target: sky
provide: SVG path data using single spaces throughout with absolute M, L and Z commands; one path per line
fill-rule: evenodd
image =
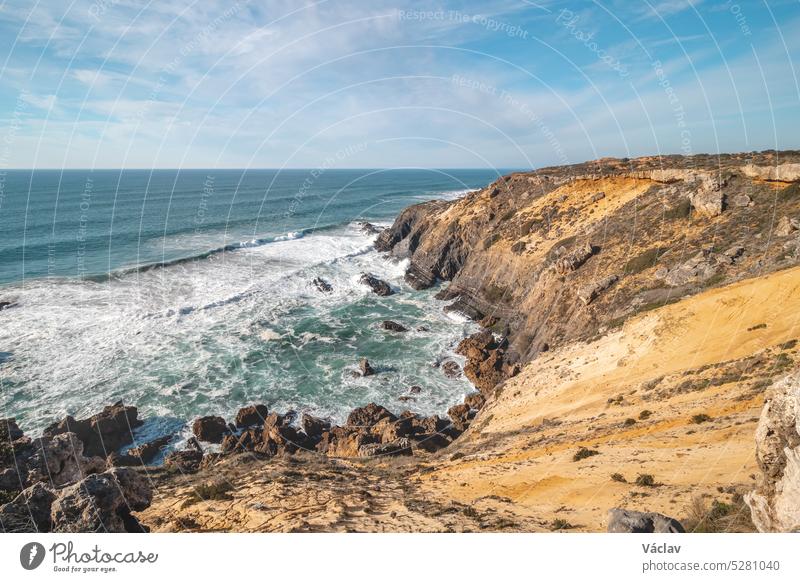
M 800 0 L 484 1 L 439 2 L 218 0 L 0 0 L 0 170 L 15 168 L 531 168 L 572 163 L 608 156 L 626 157 L 800 148 Z

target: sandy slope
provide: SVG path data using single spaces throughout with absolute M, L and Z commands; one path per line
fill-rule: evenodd
M 603 530 L 606 510 L 614 506 L 661 511 L 681 518 L 694 496 L 725 499 L 727 492 L 751 487 L 755 467 L 753 435 L 767 380 L 789 366 L 786 360 L 774 357 L 782 343 L 800 336 L 800 269 L 793 269 L 706 292 L 627 321 L 623 327 L 589 343 L 573 344 L 539 357 L 505 385 L 500 396 L 485 409 L 460 446 L 466 456 L 427 475 L 424 486 L 434 493 L 464 502 L 492 494 L 513 500 L 522 513 L 546 519 L 563 518 L 581 530 Z M 611 473 L 620 473 L 630 482 L 643 473 L 651 474 L 660 485 L 646 488 L 610 480 Z M 577 462 L 572 457 L 581 445 L 601 453 Z M 703 413 L 713 420 L 694 425 L 691 416 Z M 653 412 L 649 419 L 638 419 L 642 409 Z M 716 377 L 726 381 L 719 386 L 705 384 Z M 622 396 L 622 403 L 608 402 Z M 625 426 L 628 417 L 637 421 Z

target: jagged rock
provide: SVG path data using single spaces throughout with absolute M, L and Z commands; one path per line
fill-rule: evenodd
M 131 469 L 123 468 L 116 468 L 103 473 L 91 475 L 83 480 L 64 489 L 53 502 L 51 509 L 52 531 L 59 533 L 98 532 L 120 533 L 145 531 L 135 518 L 131 515 L 131 511 L 141 511 L 149 507 L 152 500 L 152 491 L 146 478 Z
M 618 275 L 609 275 L 580 288 L 577 293 L 579 299 L 586 305 L 587 305 L 593 301 L 604 291 L 613 285 L 618 279 Z
M 9 418 L 5 419 L 0 419 L 0 443 L 14 441 L 24 436 L 23 431 L 18 426 L 14 418 Z
M 399 323 L 390 320 L 386 320 L 382 322 L 381 327 L 386 330 L 396 332 L 405 332 L 409 329 Z
M 597 202 L 605 198 L 605 193 L 603 192 L 599 192 L 591 196 L 590 201 L 593 203 Z
M 323 433 L 330 430 L 331 426 L 330 421 L 323 419 L 304 413 L 301 418 L 301 428 L 309 438 L 316 440 L 320 439 Z
M 349 427 L 337 427 L 332 428 L 329 432 L 324 432 L 320 442 L 316 447 L 318 451 L 332 457 L 358 457 L 361 446 L 376 443 L 377 439 L 373 435 L 361 428 Z
M 16 306 L 16 303 L 9 301 L 0 301 L 0 311 L 6 310 Z
M 480 410 L 484 406 L 485 402 L 485 397 L 479 392 L 478 392 L 467 395 L 464 400 L 464 404 L 475 410 Z
M 195 473 L 199 468 L 203 458 L 203 453 L 194 449 L 190 450 L 173 451 L 166 456 L 164 463 L 165 467 L 174 469 L 182 473 Z
M 674 287 L 685 285 L 691 282 L 702 281 L 706 280 L 716 274 L 718 267 L 718 260 L 717 262 L 709 251 L 702 251 L 687 261 L 670 269 L 662 268 L 655 272 L 655 277 L 662 279 L 669 285 Z
M 212 443 L 221 443 L 223 437 L 228 431 L 227 423 L 222 417 L 214 416 L 207 416 L 196 419 L 193 423 L 192 428 L 193 433 L 200 441 Z
M 654 512 L 641 512 L 617 508 L 609 510 L 609 518 L 607 531 L 610 533 L 686 533 L 680 522 L 673 518 Z
M 256 405 L 251 405 L 240 409 L 237 413 L 235 420 L 235 426 L 239 428 L 262 425 L 269 412 L 267 406 L 262 404 L 258 404 Z
M 75 482 L 89 474 L 103 471 L 107 467 L 104 459 L 100 457 L 84 457 L 84 443 L 73 433 L 67 432 L 50 437 L 44 436 L 34 440 L 31 448 L 33 452 L 31 456 L 27 461 L 29 483 L 41 481 L 49 483 L 56 487 Z
M 37 483 L 24 490 L 10 502 L 0 507 L 0 531 L 7 533 L 45 533 L 51 531 L 51 506 L 57 495 L 43 483 Z
M 694 183 L 696 184 L 694 192 L 689 197 L 692 206 L 696 213 L 703 216 L 712 217 L 720 216 L 724 209 L 724 194 L 722 189 L 725 184 L 724 180 L 714 177 L 709 174 L 697 174 Z
M 386 230 L 382 227 L 377 226 L 369 222 L 360 222 L 359 225 L 361 230 L 364 234 L 371 235 L 378 234 Z
M 462 372 L 461 368 L 458 363 L 453 360 L 447 360 L 441 364 L 441 369 L 445 376 L 449 378 L 457 378 L 461 376 Z
M 586 243 L 565 256 L 558 258 L 554 264 L 555 271 L 559 274 L 564 275 L 579 268 L 584 263 L 594 254 L 594 248 L 592 244 Z M 566 253 L 566 249 L 561 246 L 558 250 L 559 255 Z
M 451 407 L 448 411 L 448 415 L 451 419 L 454 426 L 459 430 L 465 430 L 469 422 L 470 407 L 466 404 L 459 404 Z
M 345 426 L 352 427 L 371 427 L 376 424 L 382 419 L 387 418 L 393 421 L 398 418 L 384 407 L 370 402 L 368 405 L 354 409 L 348 416 Z
M 506 378 L 504 371 L 504 348 L 505 342 L 496 340 L 490 331 L 480 332 L 462 340 L 456 349 L 457 353 L 463 355 L 467 358 L 467 362 L 463 369 L 465 375 L 475 386 L 481 392 L 487 394 Z
M 362 274 L 359 280 L 362 284 L 369 286 L 374 293 L 380 296 L 388 296 L 394 293 L 389 284 L 371 274 L 363 273 Z
M 328 293 L 333 291 L 333 286 L 321 277 L 316 277 L 312 282 L 319 291 L 324 293 Z
M 415 416 L 411 418 L 412 422 L 412 427 L 415 433 L 420 434 L 427 434 L 441 432 L 448 426 L 448 422 L 437 415 L 434 415 L 429 417 L 419 417 Z
M 375 372 L 367 358 L 362 358 L 359 363 L 359 367 L 362 376 L 367 377 L 365 376 L 370 376 L 375 374 Z
M 400 438 L 408 437 L 414 433 L 413 424 L 411 418 L 398 418 L 384 417 L 370 428 L 370 432 L 382 443 L 387 443 L 392 442 Z
M 796 371 L 770 386 L 765 396 L 765 402 L 756 430 L 756 457 L 760 471 L 756 489 L 744 497 L 751 510 L 751 517 L 758 530 L 764 532 L 800 532 L 800 371 Z
M 364 457 L 389 456 L 408 455 L 413 455 L 410 441 L 405 438 L 401 438 L 388 443 L 374 443 L 361 445 L 358 449 L 358 457 Z
M 111 452 L 106 459 L 106 468 L 121 467 L 126 467 L 141 466 L 143 463 L 139 457 L 128 454 L 121 454 L 117 452 Z
M 142 463 L 148 463 L 158 456 L 165 447 L 170 443 L 173 438 L 173 435 L 167 435 L 153 440 L 132 449 L 128 451 L 131 456 L 138 457 Z
M 437 432 L 431 433 L 418 433 L 412 436 L 411 440 L 414 446 L 427 452 L 435 452 L 449 446 L 451 443 L 450 439 L 442 434 Z
M 796 231 L 800 230 L 800 220 L 786 216 L 782 216 L 775 230 L 775 235 L 781 237 L 789 236 Z
M 137 408 L 133 406 L 126 406 L 120 401 L 110 406 L 106 406 L 101 412 L 82 420 L 77 420 L 70 416 L 57 423 L 50 426 L 43 431 L 43 436 L 52 436 L 69 432 L 74 432 L 84 445 L 85 455 L 90 456 L 107 456 L 107 454 L 133 442 L 133 430 L 143 424 L 138 418 Z

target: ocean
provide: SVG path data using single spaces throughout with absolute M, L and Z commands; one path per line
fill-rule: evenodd
M 486 170 L 134 170 L 6 171 L 0 178 L 0 300 L 13 304 L 0 312 L 0 417 L 14 417 L 29 435 L 67 414 L 83 418 L 118 400 L 137 406 L 147 421 L 139 437 L 148 438 L 178 431 L 186 439 L 192 418 L 212 413 L 231 419 L 239 407 L 258 402 L 282 412 L 292 409 L 342 422 L 351 409 L 375 401 L 392 409 L 439 415 L 473 389 L 464 378 L 447 378 L 435 365 L 453 355 L 456 342 L 475 329 L 471 321 L 442 311 L 444 303 L 433 298 L 435 290 L 415 291 L 402 282 L 406 264 L 380 255 L 371 247 L 376 235 L 363 232 L 360 221 L 387 226 L 404 207 L 426 200 L 457 197 L 497 179 L 499 173 Z M 370 272 L 388 281 L 399 293 L 379 298 L 357 280 L 362 272 Z M 352 375 L 361 357 L 367 357 L 379 373 L 367 378 Z M 389 333 L 379 326 L 384 319 L 396 320 L 411 330 L 406 333 Z M 320 276 L 334 287 L 331 293 L 322 293 L 310 282 Z M 403 403 L 412 385 L 422 390 Z

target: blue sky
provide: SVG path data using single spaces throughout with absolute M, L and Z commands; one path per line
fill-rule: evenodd
M 610 156 L 800 148 L 800 26 L 799 0 L 664 0 L 583 2 L 490 0 L 478 2 L 156 0 L 14 0 L 0 3 L 0 168 L 299 167 L 538 167 Z

